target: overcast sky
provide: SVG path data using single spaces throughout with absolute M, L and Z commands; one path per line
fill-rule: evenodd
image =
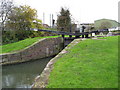
M 78 22 L 81 23 L 93 23 L 95 19 L 96 20 L 104 18 L 109 19 L 110 19 L 118 21 L 118 4 L 119 0 L 13 0 L 19 5 L 26 5 L 24 4 L 31 6 L 31 7 L 36 9 L 37 10 L 38 18 L 42 20 L 43 20 L 43 13 L 45 13 L 45 23 L 50 24 L 50 14 L 53 14 L 54 16 L 55 21 L 57 19 L 57 15 L 58 15 L 61 9 L 61 7 L 65 7 L 69 8 L 70 11 L 73 18 L 76 23 Z

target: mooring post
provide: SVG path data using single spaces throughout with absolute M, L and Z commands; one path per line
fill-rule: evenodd
M 83 26 L 82 27 L 82 33 L 83 33 L 85 28 L 87 27 Z M 82 38 L 84 38 L 84 35 L 82 35 Z
M 72 38 L 72 35 L 69 35 L 69 38 Z
M 75 38 L 79 38 L 80 37 L 79 32 L 77 29 L 75 32 Z
M 63 39 L 64 38 L 64 34 L 62 34 Z
M 82 38 L 84 38 L 84 35 L 82 35 Z
M 86 33 L 85 38 L 88 38 L 88 34 L 87 35 Z

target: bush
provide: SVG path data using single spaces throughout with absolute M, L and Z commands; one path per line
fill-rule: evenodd
M 2 34 L 2 43 L 3 45 L 6 44 L 15 42 L 26 39 L 27 38 L 41 37 L 48 36 L 53 36 L 57 34 L 54 34 L 47 32 L 34 31 L 26 30 L 12 31 L 8 30 L 10 31 L 3 31 Z
M 12 43 L 18 41 L 18 38 L 15 37 L 15 32 L 7 31 L 3 31 L 2 34 L 2 44 Z

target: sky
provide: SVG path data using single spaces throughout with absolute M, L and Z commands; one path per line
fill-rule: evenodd
M 28 5 L 37 10 L 38 18 L 42 20 L 43 20 L 43 12 L 44 14 L 44 23 L 48 24 L 49 26 L 50 24 L 50 14 L 53 14 L 53 18 L 56 20 L 57 20 L 57 16 L 59 13 L 61 9 L 61 7 L 65 7 L 69 9 L 72 16 L 72 20 L 77 24 L 84 23 L 94 23 L 95 20 L 106 18 L 106 19 L 110 19 L 118 21 L 118 4 L 119 0 L 14 0 L 14 2 L 18 5 Z

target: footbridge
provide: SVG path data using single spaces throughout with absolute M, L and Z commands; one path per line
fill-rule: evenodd
M 88 32 L 81 32 L 83 33 L 75 32 L 77 33 L 70 32 L 58 31 L 50 30 L 36 29 L 35 30 L 40 31 L 54 33 L 59 35 L 63 35 L 62 36 L 64 39 L 64 35 L 69 35 L 69 37 L 75 36 L 76 38 L 80 38 L 78 37 L 82 35 L 82 38 L 85 38 L 83 37 L 88 38 L 88 35 L 93 33 L 104 32 L 106 32 L 104 30 L 100 30 Z M 33 30 L 35 29 L 31 29 Z

